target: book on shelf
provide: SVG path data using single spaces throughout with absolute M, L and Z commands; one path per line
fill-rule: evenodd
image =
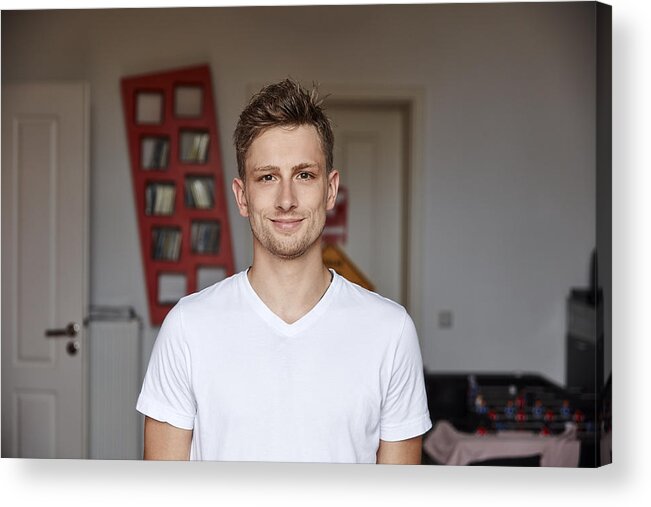
M 181 154 L 182 156 L 182 160 L 187 163 L 204 163 L 207 161 L 207 157 L 209 141 L 209 134 L 206 132 L 187 132 L 182 134 L 181 144 L 182 148 Z
M 156 149 L 154 150 L 154 154 L 152 162 L 152 167 L 161 168 L 167 167 L 168 161 L 169 142 L 165 139 L 156 139 Z
M 147 215 L 151 215 L 152 213 L 152 203 L 154 199 L 155 191 L 155 190 L 152 185 L 147 185 L 145 188 L 145 214 Z
M 153 211 L 155 215 L 161 214 L 161 210 L 163 209 L 164 203 L 163 205 L 164 197 L 164 187 L 157 184 L 151 185 L 154 189 L 154 196 L 155 202 L 154 207 L 154 211 Z
M 213 182 L 212 178 L 200 177 L 195 177 L 186 179 L 186 198 L 187 206 L 192 208 L 205 209 L 212 208 L 214 204 Z
M 174 184 L 166 183 L 149 183 L 146 188 L 146 194 L 145 213 L 148 215 L 169 215 L 173 214 L 174 208 L 175 192 L 175 188 Z
M 197 157 L 197 162 L 201 163 L 205 163 L 207 159 L 208 148 L 209 138 L 209 133 L 204 133 L 199 136 L 199 142 Z
M 163 186 L 163 191 L 165 196 L 163 209 L 161 210 L 161 214 L 172 214 L 174 209 L 175 187 L 173 186 Z
M 191 241 L 193 252 L 200 254 L 216 254 L 219 250 L 220 230 L 220 226 L 219 222 L 212 221 L 210 222 L 193 222 L 191 229 Z
M 170 254 L 168 258 L 173 259 L 175 260 L 179 258 L 181 241 L 181 233 L 177 231 L 173 236 L 173 240 L 172 241 Z
M 195 203 L 197 208 L 208 208 L 211 204 L 207 188 L 206 187 L 206 183 L 204 180 L 196 179 L 192 181 L 192 192 L 194 197 Z
M 141 164 L 144 169 L 163 169 L 167 167 L 168 163 L 169 147 L 169 143 L 168 139 L 159 137 L 147 137 L 142 140 L 142 145 Z
M 155 228 L 153 233 L 154 235 L 154 247 L 153 258 L 157 260 L 177 260 L 179 257 L 181 241 L 181 233 L 178 229 L 164 228 Z

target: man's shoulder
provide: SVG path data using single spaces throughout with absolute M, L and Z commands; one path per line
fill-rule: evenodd
M 210 285 L 199 291 L 186 295 L 179 300 L 178 306 L 182 308 L 184 312 L 199 309 L 201 309 L 206 306 L 215 307 L 214 304 L 220 300 L 227 301 L 232 301 L 235 294 L 238 289 L 240 278 L 246 272 L 242 271 L 234 274 Z
M 403 321 L 407 313 L 406 309 L 400 304 L 390 299 L 341 277 L 342 289 L 340 293 L 340 302 L 352 311 L 384 320 L 389 319 L 397 319 Z

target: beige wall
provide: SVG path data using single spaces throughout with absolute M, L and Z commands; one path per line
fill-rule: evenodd
M 2 12 L 2 81 L 82 79 L 91 83 L 92 131 L 91 303 L 133 305 L 141 315 L 147 315 L 146 300 L 119 87 L 122 76 L 203 63 L 211 65 L 226 178 L 229 182 L 237 172 L 230 136 L 250 84 L 280 79 L 289 75 L 306 82 L 317 81 L 325 85 L 415 87 L 424 90 L 423 161 L 423 316 L 417 324 L 422 339 L 425 367 L 438 371 L 535 371 L 562 383 L 565 376 L 565 299 L 570 287 L 587 285 L 590 254 L 595 242 L 594 4 L 587 3 L 237 8 Z M 238 269 L 248 266 L 250 243 L 248 225 L 237 215 L 233 201 L 229 201 Z M 454 328 L 438 330 L 436 316 L 439 310 L 454 311 Z M 147 329 L 146 355 L 157 329 Z

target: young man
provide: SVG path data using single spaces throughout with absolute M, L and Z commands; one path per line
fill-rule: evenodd
M 240 177 L 231 184 L 241 216 L 248 218 L 253 236 L 253 262 L 250 268 L 197 293 L 185 297 L 169 312 L 157 337 L 137 407 L 145 416 L 145 459 L 195 459 L 229 461 L 420 463 L 422 436 L 431 427 L 424 386 L 421 356 L 414 324 L 402 306 L 351 283 L 322 264 L 321 237 L 327 210 L 334 208 L 340 175 L 333 168 L 333 133 L 314 90 L 310 94 L 290 79 L 264 88 L 242 112 L 234 136 Z

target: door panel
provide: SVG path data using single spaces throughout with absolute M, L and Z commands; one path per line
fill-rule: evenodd
M 30 308 L 48 308 L 54 303 L 52 295 L 57 288 L 52 284 L 56 281 L 49 274 L 55 272 L 55 229 L 50 222 L 56 218 L 56 197 L 53 193 L 57 167 L 55 147 L 57 143 L 57 123 L 55 117 L 43 118 L 15 115 L 13 125 L 14 129 L 11 149 L 16 155 L 13 177 L 15 183 L 10 199 L 14 204 L 14 208 L 10 213 L 17 218 L 18 225 L 12 243 L 16 255 L 17 293 L 14 299 L 16 306 L 16 332 L 13 337 L 17 351 L 16 364 L 22 367 L 33 366 L 38 363 L 52 367 L 55 362 L 55 345 L 53 341 L 44 340 L 42 330 L 51 325 L 54 317 L 47 312 L 30 315 Z M 37 279 L 40 290 L 36 291 L 29 288 Z M 29 149 L 36 145 L 41 149 Z
M 15 453 L 17 457 L 30 458 L 56 458 L 56 452 L 56 393 L 45 390 L 26 392 L 15 391 L 14 395 L 15 425 L 17 448 Z
M 88 146 L 89 98 L 87 86 L 81 83 L 40 84 L 3 85 L 2 99 L 2 457 L 59 458 L 83 458 L 86 453 L 86 389 L 84 331 L 82 324 L 87 306 L 88 282 Z M 76 337 L 46 337 L 45 330 L 65 328 L 71 322 L 81 325 Z M 70 342 L 78 342 L 81 348 L 74 355 L 67 350 Z

